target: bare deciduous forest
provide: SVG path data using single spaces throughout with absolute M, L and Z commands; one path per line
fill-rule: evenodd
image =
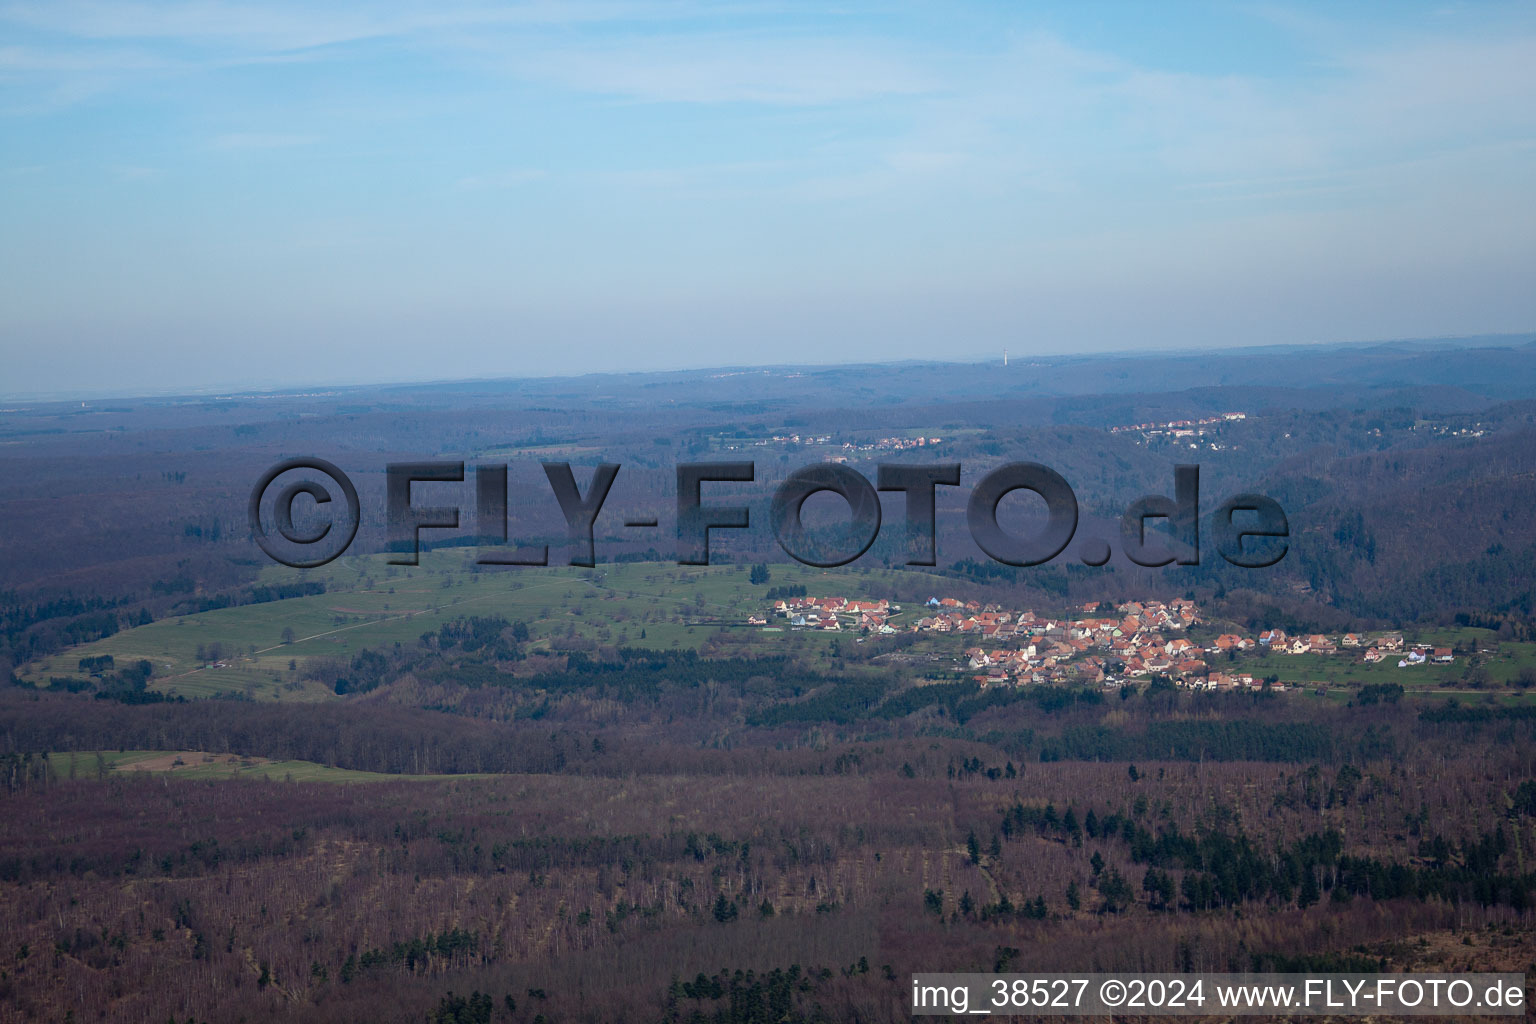
M 730 994 L 737 972 L 750 973 L 769 1000 L 774 970 L 795 976 L 785 996 L 799 1019 L 903 1019 L 902 986 L 910 972 L 948 970 L 1175 970 L 1467 968 L 1525 970 L 1532 954 L 1527 918 L 1536 888 L 1527 858 L 1536 836 L 1536 789 L 1521 758 L 1467 748 L 1446 768 L 1437 757 L 1319 766 L 1168 762 L 1125 764 L 1059 763 L 1013 766 L 997 779 L 968 769 L 963 751 L 936 741 L 914 745 L 911 756 L 959 767 L 955 777 L 910 777 L 902 768 L 862 766 L 855 746 L 819 766 L 741 774 L 651 774 L 638 762 L 626 776 L 512 775 L 489 779 L 348 784 L 155 777 L 149 773 L 56 779 L 13 765 L 0 858 L 7 960 L 4 995 L 19 1019 L 61 1019 L 71 1008 L 98 1007 L 108 1020 L 243 1019 L 418 1020 L 440 1011 L 450 991 L 493 995 L 492 1019 L 756 1019 Z M 680 990 L 705 975 L 705 995 Z

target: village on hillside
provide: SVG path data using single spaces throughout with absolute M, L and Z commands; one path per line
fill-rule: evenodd
M 1188 639 L 1188 630 L 1202 621 L 1195 602 L 1183 599 L 1084 605 L 1078 618 L 1053 618 L 950 597 L 930 597 L 902 626 L 892 621 L 903 609 L 885 600 L 799 596 L 777 599 L 766 613 L 749 615 L 747 626 L 768 627 L 771 619 L 785 620 L 791 629 L 858 633 L 861 639 L 912 634 L 956 635 L 970 641 L 958 660 L 983 685 L 1074 683 L 1120 687 L 1156 675 L 1191 689 L 1285 688 L 1285 684 L 1211 666 L 1216 657 L 1233 664 L 1236 655 L 1245 652 L 1293 655 L 1353 655 L 1363 665 L 1394 657 L 1401 668 L 1454 661 L 1451 648 L 1406 643 L 1401 633 L 1288 636 L 1282 629 L 1268 629 L 1253 637 L 1227 632 L 1204 644 Z
M 830 454 L 826 456 L 827 461 L 846 462 L 851 453 L 882 453 L 906 451 L 936 446 L 943 444 L 943 438 L 937 437 L 917 436 L 913 437 L 899 436 L 884 437 L 871 441 L 839 441 L 830 434 L 790 434 L 776 434 L 753 441 L 724 441 L 721 447 L 725 450 L 739 450 L 743 448 L 776 446 L 785 447 L 832 447 L 843 454 Z
M 1219 415 L 1197 419 L 1187 419 L 1112 426 L 1108 429 L 1112 434 L 1133 432 L 1141 434 L 1145 437 L 1156 436 L 1165 436 L 1180 439 L 1202 436 L 1207 432 L 1204 428 L 1219 424 L 1244 421 L 1247 417 L 1246 412 L 1227 412 Z
M 1221 428 L 1234 423 L 1240 423 L 1247 419 L 1247 413 L 1238 411 L 1197 419 L 1186 419 L 1113 426 L 1108 429 L 1111 434 L 1135 434 L 1134 443 L 1141 445 L 1175 445 L 1179 447 L 1199 448 L 1204 447 L 1214 451 L 1225 450 L 1229 445 L 1212 439 L 1221 433 Z

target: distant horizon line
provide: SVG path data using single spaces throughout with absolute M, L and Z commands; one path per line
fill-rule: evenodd
M 199 387 L 166 389 L 162 391 L 90 389 L 51 391 L 0 392 L 0 402 L 36 406 L 73 402 L 127 401 L 259 397 L 313 397 L 315 392 L 420 389 L 529 382 L 572 381 L 596 377 L 641 377 L 723 372 L 829 370 L 843 367 L 966 366 L 994 364 L 1022 367 L 1041 360 L 1056 362 L 1152 358 L 1218 354 L 1244 356 L 1312 350 L 1333 350 L 1416 345 L 1425 348 L 1472 348 L 1484 343 L 1506 341 L 1509 347 L 1536 344 L 1536 329 L 1521 331 L 1423 337 L 1384 338 L 1353 341 L 1326 341 L 1109 350 L 1085 352 L 1016 352 L 1001 346 L 992 354 L 946 359 L 907 358 L 877 361 L 754 363 L 724 364 L 632 370 L 608 370 L 530 375 L 495 375 L 443 378 L 318 381 L 288 384 L 265 382 L 224 382 Z

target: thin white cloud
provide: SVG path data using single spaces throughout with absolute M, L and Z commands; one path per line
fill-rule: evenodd
M 694 4 L 601 2 L 431 3 L 409 0 L 362 3 L 258 3 L 221 0 L 157 3 L 92 0 L 20 0 L 0 6 L 0 19 L 38 30 L 87 39 L 153 39 L 232 46 L 248 50 L 293 50 L 382 38 L 413 36 L 442 30 L 641 21 L 679 16 L 702 9 Z
M 303 134 L 259 132 L 237 132 L 222 134 L 214 138 L 211 143 L 212 148 L 225 151 L 252 151 L 282 149 L 308 145 L 318 141 L 318 136 Z
M 501 68 L 510 74 L 576 91 L 612 95 L 645 102 L 778 104 L 794 106 L 850 103 L 888 96 L 916 95 L 936 89 L 940 82 L 918 64 L 869 41 L 766 36 L 755 34 L 697 34 L 643 35 L 579 46 L 519 48 L 506 54 Z
M 0 46 L 0 74 L 40 73 L 49 74 L 160 71 L 176 65 L 162 56 L 136 50 L 94 48 L 90 49 L 70 48 L 45 48 L 33 46 Z
M 164 173 L 161 168 L 135 165 L 114 165 L 111 169 L 112 174 L 121 180 L 128 181 L 147 181 L 161 178 Z
M 465 176 L 456 183 L 459 188 L 468 190 L 485 189 L 500 189 L 511 188 L 548 178 L 548 172 L 538 168 L 515 168 L 481 174 Z
M 58 76 L 111 74 L 117 83 L 134 73 L 176 72 L 296 58 L 358 59 L 349 46 L 394 40 L 421 54 L 565 90 L 651 102 L 825 105 L 928 92 L 940 82 L 923 64 L 879 37 L 824 38 L 799 29 L 782 30 L 796 21 L 775 7 L 730 7 L 690 2 L 485 4 L 481 3 L 255 4 L 210 0 L 176 3 L 106 3 L 95 0 L 20 0 L 0 4 L 0 24 L 31 35 L 31 46 L 0 48 L 0 71 Z M 713 30 L 725 14 L 751 11 L 754 29 Z M 153 55 L 121 49 L 124 42 L 157 47 Z

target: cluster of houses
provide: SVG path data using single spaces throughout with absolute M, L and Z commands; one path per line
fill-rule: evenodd
M 860 443 L 846 442 L 842 447 L 845 452 L 860 451 L 898 451 L 915 449 L 941 444 L 943 439 L 936 437 L 920 437 L 915 438 L 903 437 L 894 437 L 882 438 L 870 443 Z
M 1187 446 L 1191 448 L 1205 447 L 1215 451 L 1222 451 L 1228 446 L 1210 438 L 1222 425 L 1246 419 L 1246 412 L 1229 412 L 1212 417 L 1137 424 L 1111 427 L 1110 433 L 1133 433 L 1139 435 L 1135 443 L 1148 446 L 1163 445 Z
M 770 614 L 787 619 L 790 627 L 831 631 L 842 631 L 846 627 L 862 632 L 890 635 L 899 631 L 888 622 L 889 616 L 901 612 L 901 606 L 892 604 L 886 600 L 853 600 L 843 597 L 802 597 L 776 600 Z M 747 622 L 748 626 L 766 626 L 768 621 L 765 616 L 749 615 Z
M 826 456 L 826 461 L 836 463 L 849 463 L 851 453 L 897 451 L 936 446 L 942 443 L 942 439 L 936 437 L 930 438 L 918 437 L 916 438 L 883 438 L 871 443 L 857 443 L 849 442 L 842 444 L 842 454 L 833 454 Z
M 1176 438 L 1185 438 L 1205 434 L 1205 427 L 1231 422 L 1246 420 L 1246 412 L 1228 412 L 1216 416 L 1192 420 L 1187 419 L 1162 422 L 1156 422 L 1109 427 L 1111 433 L 1136 432 L 1148 437 L 1159 436 L 1168 436 Z
M 887 452 L 920 449 L 941 444 L 942 437 L 888 437 L 869 442 L 843 442 L 840 447 L 844 453 L 867 452 Z M 832 435 L 790 434 L 777 435 L 755 442 L 756 447 L 776 445 L 829 446 L 835 444 Z M 741 445 L 730 444 L 726 448 L 734 450 Z M 833 461 L 846 461 L 846 455 L 841 458 L 834 457 Z
M 1360 660 L 1366 664 L 1374 664 L 1393 656 L 1399 656 L 1398 667 L 1402 668 L 1429 663 L 1449 664 L 1455 660 L 1452 648 L 1420 644 L 1405 645 L 1401 633 L 1388 632 L 1371 639 L 1356 633 L 1345 633 L 1336 643 L 1329 637 L 1318 634 L 1288 637 L 1283 630 L 1275 629 L 1260 634 L 1258 644 L 1273 652 L 1293 655 L 1312 654 L 1330 655 L 1340 653 L 1341 648 L 1364 649 Z M 1222 636 L 1216 642 L 1220 649 L 1251 649 L 1239 646 L 1243 638 Z
M 1202 649 L 1180 634 L 1200 621 L 1198 608 L 1189 600 L 1128 602 L 1115 606 L 1113 615 L 1105 614 L 1098 605 L 1084 605 L 1078 618 L 1039 617 L 1030 611 L 1014 613 L 991 606 L 978 607 L 951 599 L 930 599 L 925 606 L 926 614 L 911 627 L 918 632 L 973 634 L 981 643 L 965 650 L 965 665 L 982 684 L 1093 683 L 1120 685 L 1129 679 L 1159 673 L 1180 679 L 1206 675 Z M 987 647 L 986 642 L 1012 642 L 1008 647 Z
M 1436 437 L 1478 438 L 1484 436 L 1490 431 L 1482 423 L 1478 423 L 1471 427 L 1455 427 L 1445 424 L 1434 424 L 1430 427 Z M 1417 425 L 1410 429 L 1418 429 Z
M 1397 656 L 1399 667 L 1453 661 L 1452 649 L 1405 643 L 1401 633 L 1389 632 L 1370 637 L 1352 632 L 1336 638 L 1319 634 L 1290 636 L 1282 629 L 1263 630 L 1256 638 L 1224 633 L 1204 646 L 1183 635 L 1201 620 L 1198 607 L 1190 600 L 1124 602 L 1111 610 L 1105 605 L 1086 604 L 1078 617 L 1048 617 L 955 598 L 929 598 L 917 611 L 916 619 L 897 626 L 890 619 L 903 610 L 887 601 L 805 596 L 776 600 L 769 615 L 750 615 L 748 625 L 767 626 L 770 616 L 785 619 L 792 628 L 832 631 L 854 630 L 864 635 L 893 635 L 902 632 L 952 634 L 974 641 L 965 648 L 962 665 L 984 684 L 1093 683 L 1117 687 L 1143 677 L 1161 674 L 1186 687 L 1205 689 L 1261 688 L 1264 684 L 1250 673 L 1219 670 L 1210 663 L 1223 654 L 1263 652 L 1291 655 L 1357 653 L 1366 665 Z

